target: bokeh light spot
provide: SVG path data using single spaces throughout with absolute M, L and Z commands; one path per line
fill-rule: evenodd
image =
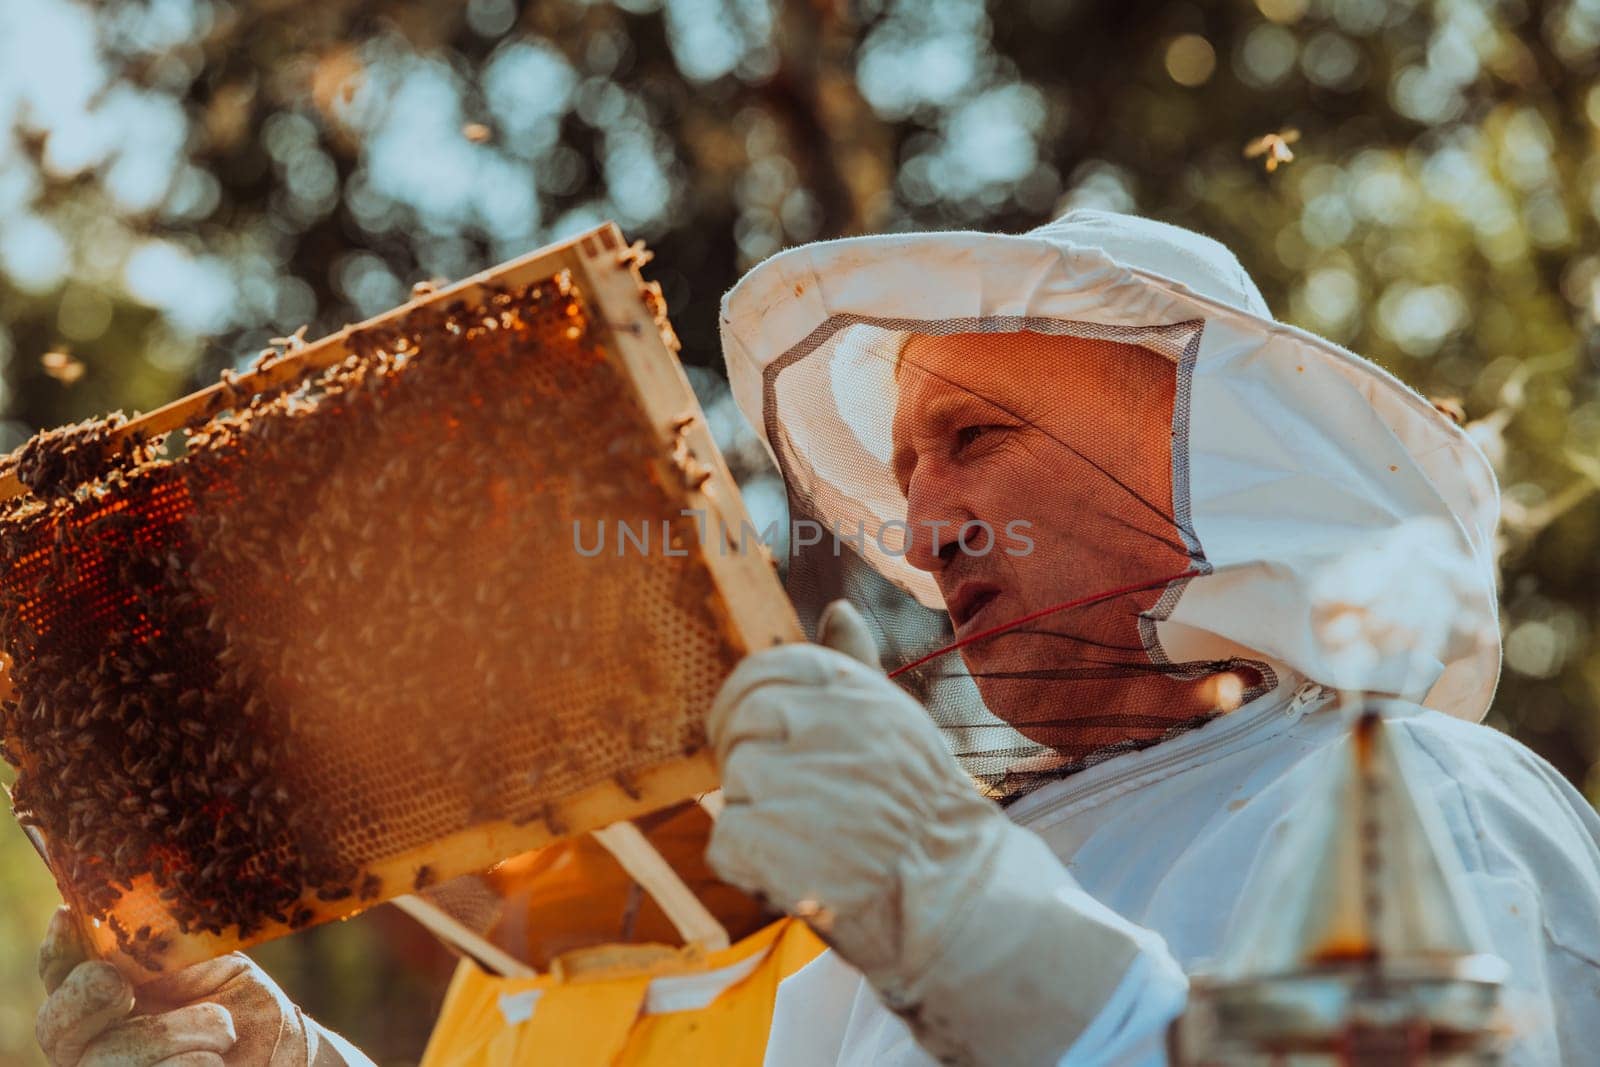
M 1215 70 L 1215 52 L 1208 40 L 1198 34 L 1186 34 L 1175 38 L 1168 44 L 1165 54 L 1165 66 L 1168 74 L 1176 83 L 1189 87 L 1197 87 L 1207 82 Z

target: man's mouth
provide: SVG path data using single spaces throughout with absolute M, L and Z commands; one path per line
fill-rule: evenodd
M 1001 594 L 1000 587 L 991 584 L 979 582 L 968 582 L 960 586 L 946 603 L 953 627 L 958 631 L 967 628 L 969 623 L 973 623 Z

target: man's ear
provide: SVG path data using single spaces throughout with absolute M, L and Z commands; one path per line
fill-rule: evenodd
M 817 644 L 845 654 L 875 669 L 880 667 L 878 649 L 873 634 L 863 618 L 848 600 L 840 599 L 830 603 L 824 610 L 818 624 Z

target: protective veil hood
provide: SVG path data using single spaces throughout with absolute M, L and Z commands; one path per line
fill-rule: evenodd
M 803 478 L 812 506 L 834 521 L 875 531 L 906 516 L 906 496 L 891 482 L 859 475 L 888 459 L 885 435 L 860 432 L 853 408 L 895 403 L 892 361 L 856 359 L 848 332 L 867 326 L 903 333 L 1101 332 L 1165 354 L 1176 365 L 1176 400 L 1172 408 L 1172 509 L 1200 576 L 1173 585 L 1146 617 L 1145 647 L 1155 664 L 1238 659 L 1279 663 L 1323 685 L 1395 694 L 1472 721 L 1485 715 L 1500 671 L 1498 642 L 1435 657 L 1392 653 L 1357 661 L 1333 655 L 1317 635 L 1312 614 L 1331 572 L 1420 521 L 1439 531 L 1470 577 L 1464 607 L 1487 632 L 1497 632 L 1493 537 L 1499 496 L 1491 467 L 1467 435 L 1393 375 L 1334 344 L 1273 320 L 1260 294 L 1232 254 L 1213 240 L 1166 224 L 1112 213 L 1075 211 L 1029 234 L 933 233 L 879 236 L 811 244 L 779 254 L 751 270 L 723 299 L 721 330 L 730 383 L 741 410 L 759 431 L 791 486 Z M 945 606 L 933 578 L 869 537 L 860 553 L 878 572 L 931 609 Z M 801 401 L 786 401 L 778 380 L 824 347 L 830 354 Z

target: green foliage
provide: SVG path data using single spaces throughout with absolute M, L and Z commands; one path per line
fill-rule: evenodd
M 0 1062 L 30 1065 L 44 1061 L 34 1042 L 34 1012 L 42 995 L 35 969 L 35 949 L 59 900 L 52 878 L 13 819 L 0 820 Z M 9 768 L 0 772 L 0 781 L 10 783 Z

